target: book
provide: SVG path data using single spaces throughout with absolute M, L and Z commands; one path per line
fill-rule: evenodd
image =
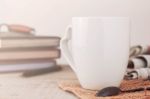
M 1 61 L 0 64 L 0 73 L 8 72 L 12 72 L 25 71 L 37 70 L 54 68 L 57 66 L 56 63 L 56 61 L 55 60 L 45 59 L 36 59 L 32 60 L 15 60 L 5 61 L 5 64 L 4 61 Z
M 11 60 L 16 59 L 14 60 L 27 59 L 37 59 L 44 58 L 55 59 L 60 57 L 60 50 L 58 49 L 47 47 L 40 48 L 36 48 L 32 47 L 33 48 L 1 48 L 0 51 L 0 60 Z
M 0 65 L 4 65 L 13 64 L 11 65 L 15 64 L 19 64 L 30 63 L 39 63 L 50 62 L 54 62 L 55 60 L 47 58 L 38 58 L 40 59 L 36 58 L 34 59 L 22 59 L 16 60 L 18 59 L 4 60 L 0 60 Z
M 59 37 L 49 36 L 31 36 L 25 37 L 21 36 L 23 37 L 0 37 L 0 48 L 14 48 L 18 47 L 20 48 L 24 47 L 22 48 L 27 47 L 48 47 L 46 46 L 51 47 L 58 47 L 59 45 L 60 39 Z

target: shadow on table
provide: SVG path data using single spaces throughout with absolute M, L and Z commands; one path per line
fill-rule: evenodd
M 31 70 L 25 71 L 23 72 L 22 77 L 32 77 L 36 76 L 43 75 L 55 72 L 62 70 L 61 66 L 56 66 L 54 67 L 47 68 L 36 70 Z

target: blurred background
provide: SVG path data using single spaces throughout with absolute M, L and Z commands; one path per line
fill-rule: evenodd
M 144 45 L 150 44 L 150 10 L 150 0 L 0 0 L 0 23 L 4 23 L 13 24 L 13 23 L 18 24 L 22 24 L 30 26 L 35 28 L 36 30 L 36 34 L 39 35 L 47 35 L 58 36 L 62 37 L 66 27 L 71 21 L 71 17 L 95 16 L 128 16 L 130 17 L 132 22 L 131 33 L 131 45 L 141 44 Z M 59 60 L 59 63 L 63 64 L 67 64 L 63 57 Z

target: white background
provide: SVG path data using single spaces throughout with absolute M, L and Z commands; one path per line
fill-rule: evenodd
M 8 23 L 23 24 L 28 25 L 35 28 L 37 30 L 37 34 L 40 35 L 51 35 L 62 36 L 67 25 L 70 24 L 71 18 L 71 17 L 78 16 L 128 16 L 130 17 L 132 21 L 131 40 L 131 45 L 140 44 L 150 44 L 150 0 L 0 0 L 0 23 Z M 63 58 L 62 60 L 61 58 L 60 63 L 66 63 Z

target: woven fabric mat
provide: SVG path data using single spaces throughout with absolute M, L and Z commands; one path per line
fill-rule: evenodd
M 106 97 L 97 97 L 94 95 L 98 92 L 97 91 L 87 90 L 82 88 L 77 80 L 65 80 L 67 81 L 63 81 L 59 82 L 59 87 L 65 91 L 68 92 L 72 93 L 80 99 L 150 99 L 150 91 L 145 91 L 135 92 L 125 93 L 127 92 L 123 93 L 120 93 L 120 94 L 116 96 Z M 144 87 L 142 88 L 150 87 L 150 81 L 136 80 L 132 80 L 128 81 L 123 81 L 120 86 L 121 90 L 125 91 L 127 90 L 139 88 Z

